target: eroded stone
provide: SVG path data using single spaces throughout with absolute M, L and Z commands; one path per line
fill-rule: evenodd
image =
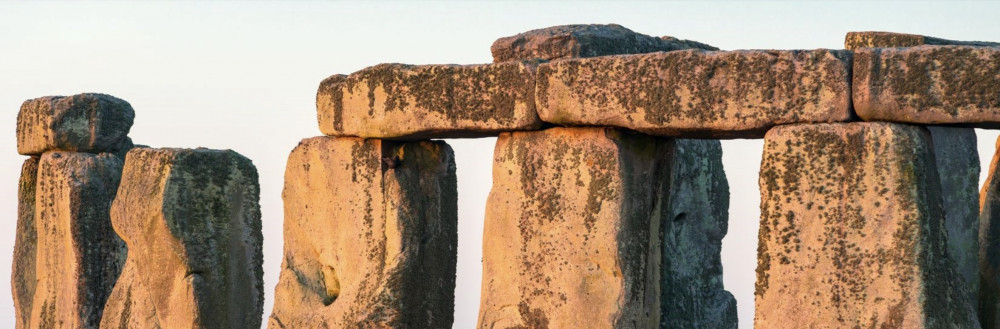
M 732 294 L 724 289 L 721 256 L 722 241 L 728 230 L 729 186 L 723 167 L 721 142 L 714 140 L 699 140 L 680 139 L 675 140 L 667 216 L 662 218 L 664 252 L 662 258 L 663 275 L 661 290 L 661 314 L 660 328 L 738 328 L 736 301 Z
M 979 317 L 983 328 L 995 328 L 1000 325 L 1000 239 L 996 238 L 1000 235 L 1000 206 L 1000 180 L 996 176 L 1000 160 L 1000 152 L 996 152 L 992 159 L 988 177 L 984 184 L 980 193 L 979 259 L 980 283 L 978 306 Z M 996 144 L 996 149 L 1000 151 L 1000 138 Z
M 721 52 L 692 50 L 554 61 L 539 66 L 537 84 L 537 103 L 539 115 L 543 121 L 561 125 L 586 125 L 622 127 L 654 135 L 711 138 L 760 138 L 768 128 L 779 124 L 847 121 L 851 119 L 851 52 L 821 49 L 817 50 L 752 50 Z
M 541 127 L 534 105 L 534 80 L 535 64 L 528 62 L 509 62 L 497 64 L 471 65 L 424 65 L 382 64 L 367 68 L 347 76 L 334 75 L 321 82 L 317 95 L 317 109 L 320 129 L 325 135 L 404 139 L 443 138 L 490 136 L 503 131 L 532 130 Z
M 765 138 L 760 180 L 761 200 L 761 223 L 759 236 L 755 328 L 848 327 L 938 328 L 943 327 L 975 328 L 979 326 L 948 253 L 940 186 L 930 135 L 925 128 L 887 123 L 851 123 L 780 126 L 770 130 Z
M 134 118 L 134 111 L 128 102 L 109 95 L 89 93 L 70 96 L 48 96 L 25 101 L 22 105 L 17 117 L 17 145 L 18 153 L 28 155 L 39 155 L 44 152 L 53 150 L 100 153 L 117 151 L 132 126 Z
M 867 121 L 880 121 L 927 124 L 962 124 L 973 127 L 992 128 L 1000 127 L 1000 48 L 961 46 L 934 46 L 927 45 L 908 48 L 862 48 L 855 51 L 853 86 L 854 105 L 858 116 Z
M 505 133 L 498 138 L 493 166 L 493 186 L 488 200 L 484 230 L 482 298 L 478 323 L 478 328 L 653 328 L 660 324 L 660 255 L 664 246 L 658 243 L 660 221 L 668 215 L 666 204 L 670 180 L 672 140 L 627 132 L 610 128 L 553 128 L 544 131 Z
M 230 150 L 137 148 L 129 152 L 124 167 L 121 186 L 112 206 L 111 217 L 115 230 L 124 240 L 128 247 L 128 254 L 122 274 L 108 301 L 101 324 L 101 328 L 260 328 L 263 304 L 262 233 L 257 171 L 250 160 Z
M 672 37 L 654 37 L 638 33 L 617 24 L 584 24 L 579 25 L 564 25 L 538 29 L 499 39 L 494 42 L 491 49 L 495 63 L 510 61 L 538 59 L 547 60 L 590 57 L 623 54 L 630 54 L 691 49 L 719 50 L 714 47 L 694 41 L 677 39 Z
M 280 277 L 276 288 L 274 309 L 269 321 L 269 328 L 450 328 L 453 322 L 457 234 L 457 193 L 453 150 L 443 142 L 422 141 L 405 143 L 346 137 L 317 137 L 303 140 L 290 154 L 286 170 L 283 196 L 285 204 L 284 255 Z
M 37 180 L 34 187 L 30 186 L 33 159 L 27 160 L 23 169 L 20 189 L 19 220 L 12 279 L 18 328 L 97 328 L 103 313 L 105 303 L 122 268 L 126 246 L 113 230 L 108 210 L 118 188 L 122 167 L 121 160 L 108 153 L 99 154 L 63 152 L 47 152 L 37 160 Z M 29 202 L 34 191 L 34 206 Z M 33 221 L 27 218 L 33 210 Z
M 855 50 L 861 48 L 882 48 L 911 47 L 923 45 L 956 45 L 979 46 L 1000 46 L 1000 43 L 976 41 L 962 41 L 950 40 L 920 35 L 890 32 L 868 31 L 862 32 L 849 32 L 845 38 L 845 48 L 849 50 Z

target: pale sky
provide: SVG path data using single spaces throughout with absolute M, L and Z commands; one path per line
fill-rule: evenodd
M 9 219 L 0 223 L 0 281 L 9 282 L 16 218 L 16 188 L 23 157 L 15 152 L 16 113 L 24 99 L 100 91 L 130 101 L 137 114 L 130 136 L 136 143 L 160 147 L 201 147 L 232 149 L 252 159 L 260 172 L 265 244 L 265 319 L 270 312 L 282 251 L 282 177 L 287 156 L 300 139 L 318 135 L 314 100 L 318 83 L 328 75 L 350 73 L 378 63 L 467 64 L 492 62 L 489 47 L 496 38 L 547 26 L 584 23 L 617 23 L 641 33 L 692 39 L 726 49 L 782 49 L 841 48 L 847 31 L 876 30 L 913 33 L 960 40 L 1000 41 L 1000 2 L 779 1 L 771 2 L 538 2 L 230 2 L 129 3 L 125 2 L 0 2 L 0 127 L 7 127 L 7 137 L 0 140 L 0 210 Z M 722 251 L 726 286 L 737 298 L 741 328 L 752 328 L 754 275 L 759 204 L 757 180 L 762 142 L 758 140 L 723 141 L 723 158 L 731 189 L 730 226 Z M 456 153 L 459 182 L 459 256 L 455 328 L 474 328 L 478 309 L 481 273 L 481 240 L 486 197 L 490 188 L 494 138 L 449 141 Z M 9 284 L 0 284 L 0 328 L 13 324 L 13 307 Z M 979 130 L 979 148 L 984 170 L 992 156 L 997 132 Z

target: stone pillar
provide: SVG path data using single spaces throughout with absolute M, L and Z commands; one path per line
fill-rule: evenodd
M 38 162 L 33 224 L 22 217 L 23 223 L 15 249 L 18 257 L 14 261 L 15 273 L 13 278 L 16 300 L 20 299 L 18 315 L 29 316 L 18 321 L 25 328 L 96 328 L 102 316 L 104 305 L 122 268 L 125 245 L 113 230 L 109 216 L 109 209 L 120 181 L 122 162 L 110 153 L 97 154 L 50 151 L 43 154 Z M 34 225 L 35 239 L 31 239 L 27 225 Z M 20 293 L 32 293 L 30 298 Z M 21 177 L 25 182 L 31 178 Z
M 702 140 L 676 139 L 673 153 L 667 217 L 661 219 L 663 230 L 663 246 L 662 263 L 663 267 L 660 328 L 737 328 L 738 321 L 735 297 L 723 288 L 723 269 L 721 259 L 722 240 L 726 235 L 728 226 L 729 188 L 721 157 L 722 153 L 721 143 L 716 140 Z
M 608 128 L 555 128 L 542 131 L 504 133 L 498 138 L 493 166 L 493 186 L 488 200 L 483 243 L 483 278 L 478 328 L 650 328 L 658 326 L 660 317 L 660 259 L 663 246 L 659 244 L 660 222 L 669 214 L 667 206 L 673 144 L 671 139 L 654 137 Z
M 396 142 L 348 137 L 316 137 L 304 140 L 291 152 L 286 169 L 283 197 L 285 206 L 284 255 L 279 282 L 275 290 L 275 305 L 268 324 L 270 328 L 450 328 L 453 322 L 457 235 L 457 184 L 453 151 L 443 142 Z
M 980 197 L 981 210 L 980 215 L 979 240 L 980 250 L 979 254 L 980 286 L 978 307 L 979 317 L 983 328 L 995 328 L 1000 325 L 1000 237 L 1000 220 L 995 220 L 1000 218 L 1000 181 L 996 175 L 1000 159 L 1000 152 L 995 152 L 989 170 L 989 175 L 981 190 Z M 1000 138 L 996 145 L 1000 151 Z
M 115 230 L 128 244 L 128 254 L 124 269 L 107 304 L 101 328 L 260 328 L 263 303 L 261 220 L 257 171 L 250 160 L 232 151 L 140 148 L 129 152 L 123 171 L 121 186 L 112 206 L 111 216 Z
M 939 177 L 935 165 L 931 137 L 926 129 L 906 124 L 860 123 L 778 126 L 766 134 L 760 177 L 761 214 L 756 291 L 755 328 L 800 328 L 812 326 L 922 328 L 955 327 L 976 328 L 978 323 L 958 280 L 948 253 Z
M 23 162 L 18 188 L 18 214 L 14 252 L 12 263 L 12 290 L 17 328 L 27 328 L 31 323 L 32 302 L 37 281 L 36 271 L 37 231 L 35 224 L 36 190 L 37 174 L 39 162 L 39 157 L 30 157 Z

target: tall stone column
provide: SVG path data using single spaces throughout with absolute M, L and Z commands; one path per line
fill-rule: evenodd
M 12 294 L 14 302 L 16 322 L 16 328 L 27 328 L 31 322 L 32 303 L 37 282 L 36 277 L 37 229 L 35 225 L 36 190 L 39 157 L 30 157 L 23 162 L 18 187 L 18 214 L 14 252 L 12 263 Z
M 663 246 L 659 243 L 660 223 L 668 214 L 667 194 L 670 187 L 672 140 L 606 128 L 555 128 L 542 131 L 504 133 L 498 138 L 493 167 L 493 187 L 488 199 L 483 244 L 483 282 L 478 328 L 650 328 L 659 326 L 661 269 L 659 265 Z
M 111 217 L 115 230 L 125 241 L 128 247 L 127 262 L 107 304 L 101 322 L 101 328 L 260 328 L 263 303 L 262 232 L 257 171 L 250 160 L 232 151 L 140 148 L 129 152 L 123 171 L 121 186 L 112 206 Z
M 268 324 L 270 328 L 450 328 L 453 322 L 457 235 L 457 187 L 453 150 L 443 142 L 398 142 L 350 137 L 316 137 L 304 140 L 291 152 L 286 169 L 283 197 L 285 209 L 284 254 L 279 281 L 275 290 L 275 305 Z
M 938 328 L 947 327 L 975 328 L 979 326 L 949 258 L 940 184 L 930 135 L 925 128 L 898 124 L 862 123 L 778 126 L 766 134 L 760 177 L 761 214 L 756 291 L 755 328 L 799 328 L 815 326 L 850 327 Z
M 980 218 L 979 237 L 980 249 L 979 258 L 981 283 L 978 307 L 980 321 L 982 322 L 983 328 L 995 328 L 1000 325 L 1000 179 L 996 176 L 1000 160 L 1000 152 L 995 152 L 989 170 L 989 175 L 982 188 L 980 195 Z M 1000 151 L 1000 138 L 996 145 Z

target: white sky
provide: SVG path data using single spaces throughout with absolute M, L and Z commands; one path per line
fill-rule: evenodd
M 0 127 L 7 127 L 8 137 L 0 139 L 0 211 L 9 219 L 0 223 L 0 281 L 9 282 L 16 218 L 16 185 L 23 157 L 15 152 L 16 113 L 24 99 L 98 91 L 129 100 L 137 114 L 130 136 L 138 143 L 153 146 L 231 148 L 251 158 L 260 171 L 265 243 L 265 318 L 270 312 L 280 262 L 282 217 L 280 192 L 286 156 L 300 139 L 318 135 L 314 99 L 319 81 L 332 74 L 352 72 L 381 62 L 483 64 L 491 61 L 489 47 L 495 39 L 536 28 L 573 23 L 618 23 L 641 33 L 693 39 L 725 49 L 775 48 L 779 49 L 842 48 L 846 31 L 879 30 L 914 33 L 961 40 L 1000 41 L 1000 2 L 847 2 L 620 2 L 413 2 L 338 2 L 219 2 L 135 3 L 113 2 L 1 2 L 0 12 Z M 729 233 L 724 242 L 725 285 L 738 299 L 741 328 L 752 328 L 754 275 L 759 202 L 757 183 L 761 141 L 723 141 L 724 161 L 732 192 Z M 483 214 L 490 185 L 493 138 L 449 141 L 456 151 L 459 180 L 459 259 L 455 328 L 474 328 L 478 308 Z M 9 284 L 0 284 L 0 323 L 13 324 L 13 308 Z M 983 168 L 988 168 L 997 132 L 978 131 Z

